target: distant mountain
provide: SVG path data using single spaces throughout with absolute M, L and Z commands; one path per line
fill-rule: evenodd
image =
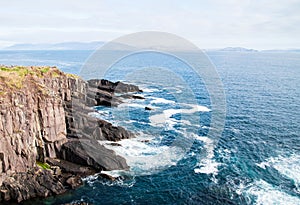
M 263 52 L 276 53 L 281 53 L 286 52 L 284 53 L 289 52 L 300 52 L 300 49 L 276 49 L 272 50 L 263 50 Z
M 104 42 L 98 41 L 94 42 L 90 42 L 86 43 L 80 42 L 68 42 L 52 44 L 17 44 L 4 48 L 6 50 L 96 50 L 96 49 L 104 44 Z
M 107 42 L 99 41 L 95 41 L 93 42 L 67 42 L 52 44 L 17 44 L 7 47 L 3 48 L 3 50 L 95 50 L 104 45 L 103 49 L 112 50 L 134 50 L 138 48 L 125 44 L 116 42 L 105 44 Z M 258 50 L 245 48 L 241 47 L 225 47 L 227 48 L 213 49 L 204 49 L 204 51 L 209 52 L 213 51 L 222 52 L 259 52 Z M 272 50 L 261 50 L 261 52 L 277 53 L 284 52 L 300 52 L 300 49 L 274 49 Z M 180 48 L 169 46 L 171 47 L 161 48 L 166 50 L 168 49 L 173 50 L 180 50 Z
M 257 52 L 259 51 L 254 49 L 250 49 L 239 47 L 228 47 L 220 49 L 216 50 L 218 51 L 222 51 L 231 52 Z

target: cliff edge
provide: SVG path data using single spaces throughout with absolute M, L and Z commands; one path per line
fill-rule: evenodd
M 55 67 L 15 67 L 0 66 L 0 188 L 0 201 L 21 201 L 36 197 L 46 197 L 52 195 L 64 193 L 67 189 L 74 188 L 82 184 L 81 177 L 105 170 L 125 169 L 129 168 L 124 159 L 98 143 L 98 140 L 104 140 L 117 141 L 122 139 L 134 137 L 132 133 L 121 127 L 115 126 L 108 122 L 93 117 L 88 114 L 94 110 L 90 107 L 101 105 L 108 106 L 118 106 L 123 100 L 113 93 L 119 93 L 138 92 L 142 91 L 136 86 L 118 82 L 114 83 L 106 80 L 93 79 L 86 82 L 79 77 L 74 75 L 63 73 Z

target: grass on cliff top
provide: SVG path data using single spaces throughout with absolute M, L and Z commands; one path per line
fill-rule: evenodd
M 43 77 L 45 73 L 49 72 L 50 68 L 51 67 L 30 67 L 16 66 L 12 67 L 0 66 L 0 83 L 2 88 L 4 89 L 11 88 L 15 88 L 19 89 L 22 88 L 25 77 L 30 75 L 31 76 Z
M 43 169 L 49 169 L 47 170 L 51 169 L 51 166 L 49 164 L 38 161 L 36 161 L 36 164 Z
M 1 66 L 0 69 L 1 76 L 6 73 L 6 74 L 8 73 L 12 76 L 22 78 L 26 76 L 27 75 L 32 75 L 34 76 L 43 77 L 44 74 L 49 72 L 50 71 L 50 67 L 35 67 L 17 66 L 11 67 Z M 57 69 L 56 69 L 57 71 L 59 70 Z M 53 70 L 54 72 L 54 69 Z
M 62 72 L 55 67 L 50 67 L 42 66 L 44 67 L 32 66 L 13 66 L 9 67 L 5 66 L 0 66 L 0 89 L 0 94 L 3 93 L 2 89 L 3 90 L 7 88 L 15 88 L 19 89 L 22 88 L 24 81 L 25 77 L 28 76 L 39 77 L 37 78 L 52 77 L 54 78 L 59 77 L 65 75 L 72 78 L 78 78 L 78 76 L 70 74 L 66 74 Z

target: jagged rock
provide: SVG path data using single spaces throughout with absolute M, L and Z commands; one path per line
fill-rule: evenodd
M 71 177 L 66 180 L 66 184 L 73 189 L 74 189 L 82 185 L 83 183 L 80 177 L 78 176 L 73 176 Z
M 62 175 L 62 171 L 60 167 L 58 166 L 52 166 L 51 168 L 53 171 L 54 175 L 58 176 Z
M 93 87 L 89 87 L 88 89 L 87 96 L 88 97 L 95 100 L 93 103 L 95 102 L 95 104 L 88 104 L 91 106 L 97 106 L 101 105 L 110 106 L 114 107 L 117 106 L 123 102 L 118 98 L 113 95 L 114 94 L 107 91 L 99 89 L 102 87 L 95 88 Z
M 138 86 L 127 84 L 120 82 L 114 82 L 116 83 L 107 80 L 101 79 L 103 80 L 96 79 L 87 80 L 90 87 L 98 88 L 98 89 L 107 91 L 113 93 L 113 92 L 118 93 L 136 92 L 141 92 L 143 91 L 139 89 Z
M 111 143 L 108 145 L 115 146 L 123 146 L 121 144 L 117 143 Z
M 151 141 L 147 139 L 146 139 L 144 140 L 140 140 L 140 142 L 147 143 Z
M 99 144 L 96 140 L 120 141 L 118 140 L 134 137 L 132 133 L 119 126 L 114 126 L 110 123 L 90 116 L 89 113 L 95 111 L 90 107 L 99 105 L 110 106 L 117 106 L 122 102 L 121 98 L 113 93 L 142 92 L 137 86 L 118 82 L 114 83 L 107 80 L 90 80 L 86 82 L 78 77 L 65 74 L 54 67 L 4 67 L 0 72 L 0 202 L 12 200 L 19 202 L 34 197 L 45 197 L 66 192 L 66 186 L 74 188 L 81 184 L 77 177 L 89 175 L 101 170 L 128 169 L 125 159 L 117 155 L 112 151 Z M 51 170 L 36 169 L 36 160 L 43 162 L 47 161 L 51 166 Z M 141 96 L 132 96 L 137 99 Z
M 137 95 L 125 94 L 121 95 L 120 97 L 128 99 L 138 99 L 142 100 L 146 98 L 145 97 Z
M 59 78 L 51 78 L 51 72 L 60 72 L 55 69 L 41 77 L 28 75 L 24 77 L 22 87 L 18 88 L 10 87 L 6 85 L 9 81 L 18 79 L 17 75 L 13 80 L 8 77 L 0 80 L 0 90 L 6 91 L 6 95 L 0 95 L 0 142 L 0 174 L 9 172 L 7 171 L 25 172 L 34 166 L 36 160 L 42 161 L 46 157 L 56 157 L 56 153 L 60 150 L 61 145 L 67 141 L 66 134 L 65 112 L 63 106 L 64 102 L 62 96 L 68 93 L 68 79 L 64 74 Z M 0 76 L 4 73 L 0 71 Z
M 93 168 L 97 171 L 108 170 L 120 170 L 124 169 L 125 170 L 130 169 L 125 160 L 125 159 L 115 154 L 115 152 L 106 148 L 102 145 L 100 145 L 97 141 L 87 140 L 73 140 L 66 143 L 62 146 L 61 154 L 61 158 L 68 161 L 85 166 L 89 166 Z
M 22 172 L 14 174 L 10 177 L 6 178 L 1 187 L 0 186 L 1 194 L 0 199 L 7 201 L 11 200 L 14 201 L 19 202 L 35 197 L 45 197 L 65 193 L 66 189 L 56 176 L 52 175 L 48 170 L 44 170 L 35 168 L 25 173 Z
M 148 111 L 153 110 L 155 110 L 153 108 L 149 107 L 145 107 L 145 110 L 150 110 Z
M 89 115 L 83 111 L 78 110 L 76 111 L 67 111 L 66 119 L 67 133 L 69 138 L 92 138 L 97 140 L 101 140 L 118 141 L 122 139 L 126 139 L 134 137 L 133 133 L 128 131 L 122 127 L 118 126 L 114 126 L 110 123 L 106 121 L 95 118 Z
M 47 158 L 46 161 L 50 165 L 59 167 L 63 173 L 71 173 L 72 175 L 85 176 L 92 175 L 96 173 L 96 170 L 91 167 L 85 166 L 84 166 L 60 159 Z M 59 175 L 61 175 L 60 173 Z
M 118 178 L 112 176 L 108 174 L 102 173 L 100 173 L 100 176 L 106 179 L 113 181 L 114 181 Z

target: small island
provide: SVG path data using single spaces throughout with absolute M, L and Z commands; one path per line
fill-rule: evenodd
M 98 143 L 99 140 L 108 140 L 114 143 L 122 139 L 133 138 L 134 134 L 119 126 L 115 126 L 108 122 L 91 116 L 89 112 L 94 112 L 93 106 L 117 106 L 122 103 L 122 95 L 136 97 L 131 93 L 142 92 L 137 86 L 118 82 L 112 82 L 102 79 L 93 79 L 85 81 L 78 76 L 71 74 L 67 74 L 54 67 L 20 66 L 0 66 L 0 191 L 0 201 L 12 201 L 19 202 L 37 197 L 46 197 L 64 193 L 69 189 L 73 189 L 82 185 L 82 178 L 102 171 L 117 170 L 128 170 L 129 167 L 124 159 L 113 151 L 106 148 Z

